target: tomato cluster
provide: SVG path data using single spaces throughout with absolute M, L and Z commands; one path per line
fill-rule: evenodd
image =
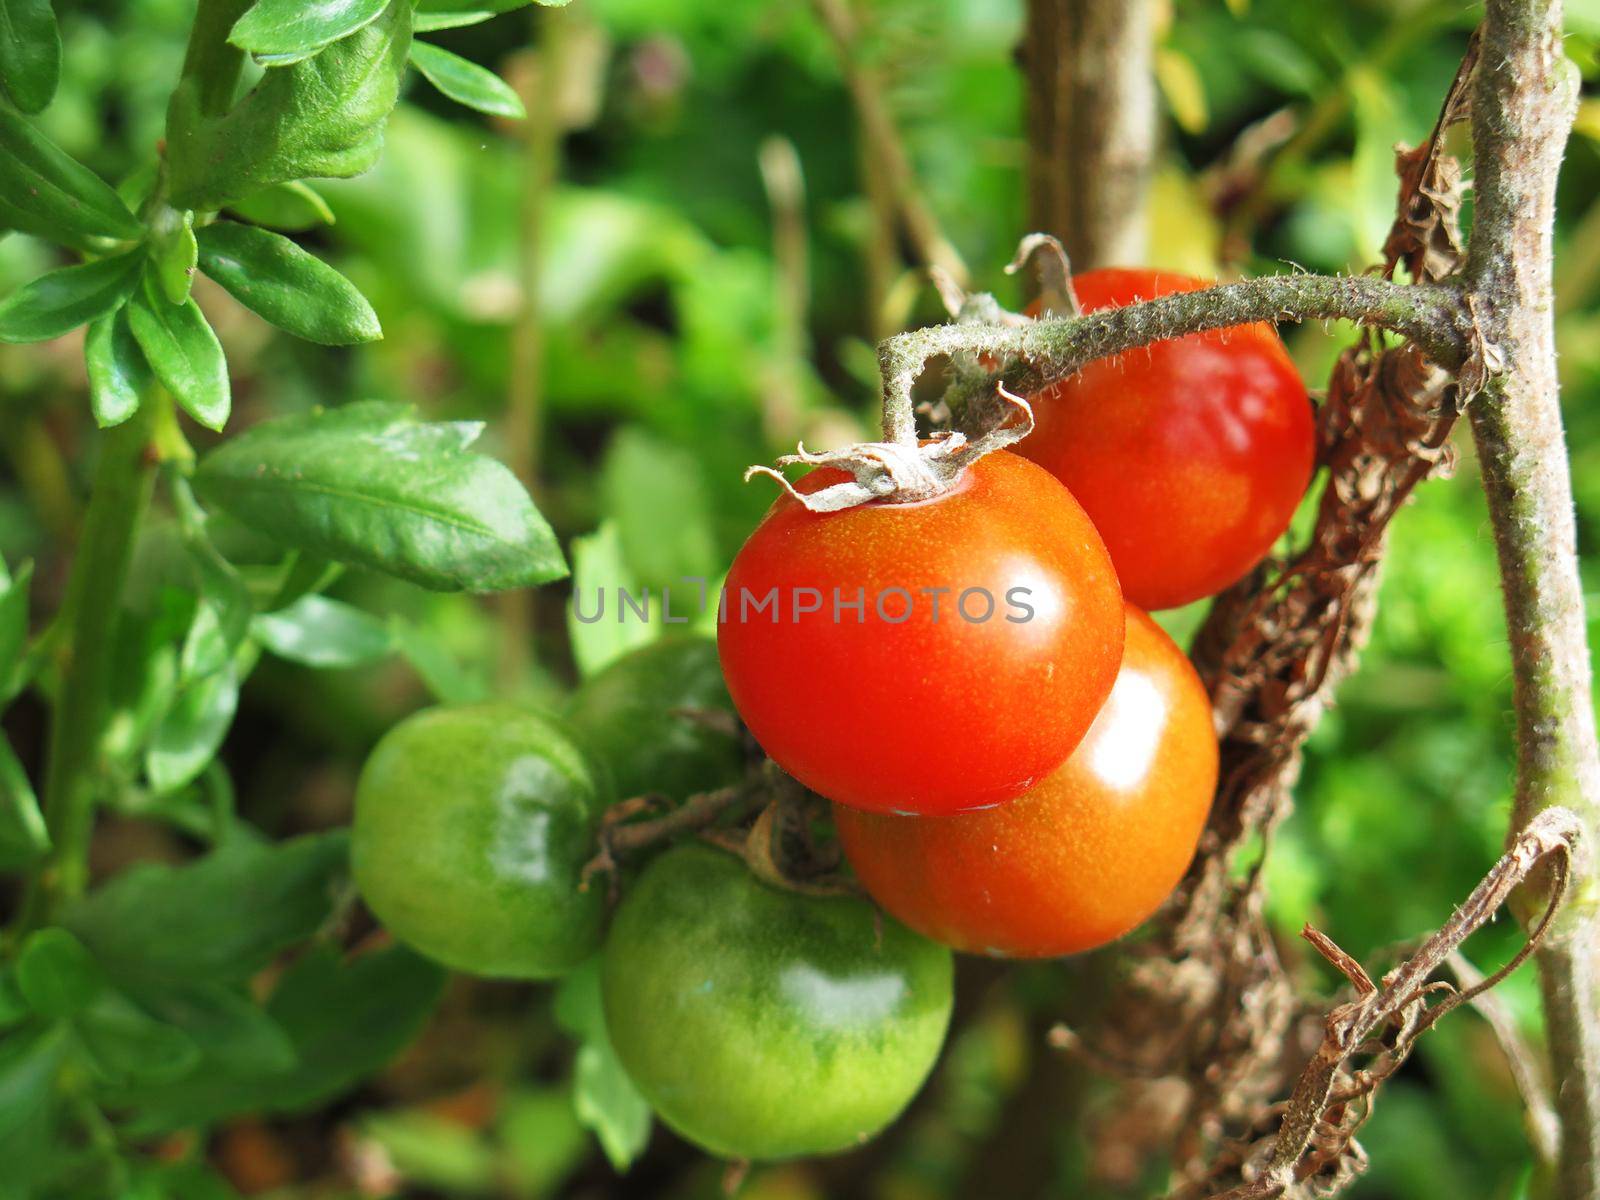
M 1095 365 L 1033 398 L 1038 424 L 1018 449 L 981 456 L 931 498 L 815 511 L 805 500 L 851 477 L 824 466 L 776 502 L 735 559 L 725 586 L 718 639 L 667 638 L 630 653 L 584 684 L 560 716 L 504 703 L 435 708 L 400 723 L 373 751 L 358 786 L 352 848 L 355 878 L 370 909 L 397 936 L 456 969 L 505 978 L 553 978 L 599 952 L 603 1022 L 617 1059 L 665 1123 L 714 1153 L 748 1159 L 840 1152 L 872 1136 L 907 1106 L 935 1062 L 952 1011 L 952 950 L 1022 958 L 1079 953 L 1122 936 L 1155 911 L 1187 870 L 1208 811 L 1219 768 L 1209 697 L 1186 656 L 1144 611 L 1213 593 L 1250 569 L 1284 531 L 1312 470 L 1310 404 L 1272 330 L 1255 326 L 1172 341 Z M 584 882 L 608 802 L 649 793 L 671 804 L 747 777 L 746 753 L 725 723 L 735 710 L 771 760 L 832 803 L 838 841 L 868 899 L 766 883 L 724 849 L 690 843 L 665 850 L 630 878 L 607 930 L 603 888 Z M 1148 272 L 1094 272 L 1075 281 L 1089 309 L 1200 285 Z
M 1248 572 L 1285 532 L 1313 471 L 1315 437 L 1310 399 L 1273 329 L 1252 324 L 1173 340 L 1096 362 L 1031 398 L 1036 427 L 1015 449 L 984 457 L 951 492 L 920 504 L 869 503 L 841 512 L 811 511 L 794 495 L 780 497 L 734 561 L 719 645 L 731 696 L 754 736 L 781 766 L 832 801 L 843 851 L 871 897 L 909 926 L 959 950 L 1017 957 L 1051 956 L 1093 948 L 1127 933 L 1157 908 L 1188 868 L 1215 788 L 1218 754 L 1206 692 L 1185 656 L 1142 610 L 1177 606 L 1216 592 Z M 1028 617 L 976 623 L 924 613 L 893 625 L 870 600 L 864 614 L 816 611 L 783 598 L 864 587 L 872 594 L 918 586 L 956 597 L 973 590 L 1027 600 Z M 1077 276 L 1074 291 L 1086 312 L 1206 286 L 1199 280 L 1147 271 L 1103 270 Z M 777 591 L 776 619 L 748 613 L 744 599 Z M 833 481 L 817 471 L 797 484 L 801 497 Z

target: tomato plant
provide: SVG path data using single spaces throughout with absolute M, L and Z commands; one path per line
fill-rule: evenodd
M 1265 324 L 1193 334 L 1087 364 L 1082 370 L 1033 397 L 1037 427 L 1016 449 L 1057 476 L 1083 505 L 1105 541 L 1128 601 L 1148 610 L 1176 607 L 1218 592 L 1248 572 L 1283 534 L 1310 480 L 1315 454 L 1313 414 L 1306 390 L 1275 331 Z M 1082 308 L 1089 312 L 1207 286 L 1204 280 L 1147 270 L 1103 269 L 1077 275 L 1072 282 Z
M 864 812 L 836 805 L 835 819 L 844 851 L 865 888 L 885 909 L 921 933 L 964 951 L 1009 957 L 1048 957 L 1088 950 L 1124 935 L 1154 912 L 1188 867 L 1212 800 L 1219 760 L 1208 695 L 1186 656 L 1146 614 L 1129 605 L 1124 659 L 1109 698 L 1085 738 L 1064 764 L 1015 801 L 983 812 L 933 819 Z
M 722 786 L 734 780 L 743 768 L 737 738 L 713 722 L 732 718 L 732 707 L 719 665 L 715 644 L 705 637 L 665 638 L 628 653 L 585 682 L 574 695 L 566 712 L 569 725 L 587 748 L 610 769 L 618 796 L 623 798 L 653 793 L 679 801 L 692 793 Z
M 943 1041 L 953 1001 L 950 952 L 889 920 L 879 920 L 872 906 L 857 898 L 802 896 L 756 881 L 738 859 L 712 847 L 686 846 L 666 852 L 629 888 L 606 941 L 601 983 L 606 1022 L 618 1056 L 662 1118 L 686 1137 L 725 1157 L 769 1159 L 838 1152 L 860 1144 L 899 1114 L 926 1079 Z
M 729 689 L 740 714 L 768 754 L 803 783 L 832 800 L 864 809 L 939 814 L 980 808 L 1010 800 L 1061 763 L 1089 727 L 1112 685 L 1122 650 L 1123 624 L 1117 581 L 1099 536 L 1073 497 L 1042 469 L 1000 451 L 980 460 L 943 497 L 916 504 L 871 503 L 834 513 L 812 513 L 790 496 L 780 497 L 740 551 L 727 577 L 718 641 Z M 803 477 L 797 486 L 803 494 L 836 483 L 840 473 L 825 469 Z
M 396 936 L 450 967 L 482 975 L 527 978 L 558 976 L 598 948 L 603 901 L 600 889 L 580 890 L 581 869 L 592 855 L 597 814 L 609 794 L 583 755 L 548 718 L 511 704 L 487 703 L 431 709 L 412 716 L 387 733 L 364 765 L 356 796 L 350 855 L 355 881 L 367 905 Z

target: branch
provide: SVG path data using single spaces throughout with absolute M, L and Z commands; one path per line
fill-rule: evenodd
M 1472 119 L 1477 200 L 1468 263 L 1472 301 L 1485 336 L 1502 356 L 1503 370 L 1469 411 L 1499 557 L 1513 672 L 1518 738 L 1518 776 L 1513 828 L 1523 828 L 1555 804 L 1572 809 L 1590 830 L 1600 825 L 1600 752 L 1597 748 L 1583 598 L 1577 565 L 1570 470 L 1562 429 L 1555 355 L 1551 270 L 1556 179 L 1576 104 L 1575 83 L 1562 57 L 1560 0 L 1488 0 Z M 1600 1195 L 1600 989 L 1595 976 L 1597 927 L 1592 862 L 1582 860 L 1573 867 L 1579 896 L 1539 955 L 1557 1109 L 1562 1122 L 1557 1193 L 1566 1200 Z
M 1456 289 L 1446 285 L 1401 285 L 1368 276 L 1282 275 L 1226 284 L 1072 318 L 1033 321 L 1019 327 L 984 324 L 952 324 L 916 329 L 881 342 L 878 353 L 885 387 L 886 429 L 898 415 L 911 413 L 913 385 L 928 362 L 939 357 L 971 353 L 1015 361 L 1020 365 L 1007 372 L 1005 382 L 1012 391 L 1027 394 L 1078 369 L 1088 361 L 1182 335 L 1254 322 L 1346 319 L 1398 333 L 1418 344 L 1440 365 L 1459 369 L 1477 357 L 1476 331 Z
M 1358 997 L 1327 1014 L 1324 1040 L 1305 1068 L 1283 1110 L 1278 1132 L 1252 1144 L 1236 1146 L 1216 1164 L 1215 1173 L 1182 1188 L 1175 1197 L 1208 1195 L 1218 1175 L 1234 1173 L 1245 1182 L 1219 1195 L 1217 1200 L 1265 1200 L 1285 1194 L 1293 1185 L 1315 1179 L 1325 1193 L 1347 1181 L 1366 1161 L 1353 1139 L 1369 1113 L 1371 1094 L 1402 1065 L 1416 1039 L 1449 1011 L 1471 1000 L 1509 975 L 1535 950 L 1561 903 L 1568 866 L 1582 837 L 1582 824 L 1573 812 L 1555 807 L 1540 814 L 1519 836 L 1451 918 L 1408 959 L 1375 985 L 1365 971 L 1325 936 L 1308 927 L 1304 935 L 1352 984 Z M 1470 935 L 1487 923 L 1535 869 L 1553 861 L 1557 886 L 1550 894 L 1547 909 L 1522 949 L 1504 966 L 1475 985 L 1459 990 L 1430 980 Z M 1363 1071 L 1350 1068 L 1350 1060 L 1363 1053 L 1373 1055 L 1372 1065 Z M 1372 1041 L 1390 1029 L 1389 1041 Z M 1430 1004 L 1430 997 L 1443 992 L 1443 998 Z

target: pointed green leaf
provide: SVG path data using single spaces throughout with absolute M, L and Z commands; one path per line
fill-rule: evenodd
M 143 260 L 142 251 L 134 252 L 52 271 L 27 283 L 0 302 L 0 342 L 17 343 L 41 342 L 59 337 L 120 307 L 135 290 Z
M 323 225 L 335 225 L 335 215 L 323 197 L 305 182 L 296 181 L 274 185 L 247 196 L 229 206 L 232 212 L 254 224 L 282 231 L 297 232 Z
M 432 32 L 465 27 L 481 23 L 491 19 L 498 14 L 491 10 L 480 8 L 476 9 L 448 10 L 433 12 L 424 12 L 420 10 L 414 15 L 414 33 Z
M 386 623 L 354 606 L 319 595 L 305 595 L 286 608 L 256 616 L 252 626 L 253 635 L 271 652 L 281 658 L 316 668 L 347 668 L 374 662 L 394 652 L 396 639 Z
M 59 79 L 62 51 L 60 36 L 50 0 L 0 0 L 0 84 L 16 107 L 26 113 L 37 113 L 47 107 L 54 95 Z
M 312 4 L 304 0 L 258 0 L 235 24 L 228 37 L 232 44 L 258 56 L 302 56 L 314 53 L 333 42 L 352 34 L 377 18 L 387 6 L 388 0 L 320 0 Z
M 174 95 L 167 125 L 172 203 L 199 211 L 225 208 L 272 185 L 312 177 L 349 177 L 369 169 L 381 153 L 383 126 L 397 99 L 410 37 L 411 0 L 392 0 L 379 17 L 305 62 L 269 71 L 256 88 L 220 118 L 202 115 L 193 83 L 183 84 Z
M 558 987 L 554 1002 L 555 1017 L 562 1028 L 579 1039 L 580 1046 L 575 1066 L 574 1103 L 579 1120 L 595 1133 L 614 1169 L 624 1171 L 644 1151 L 652 1126 L 652 1109 L 618 1059 L 607 1032 L 601 1005 L 599 959 L 591 959 L 566 976 Z
M 217 753 L 232 723 L 237 707 L 239 688 L 238 676 L 230 666 L 188 683 L 176 696 L 171 706 L 156 728 L 146 755 L 146 775 L 151 789 L 158 794 L 167 794 L 195 780 Z
M 325 345 L 344 345 L 380 339 L 382 329 L 368 301 L 344 276 L 285 237 L 265 230 L 228 221 L 219 221 L 199 231 L 201 269 L 247 307 L 275 325 L 305 339 Z
M 151 236 L 152 250 L 152 263 L 166 299 L 174 305 L 180 305 L 189 298 L 197 263 L 197 243 L 193 225 L 194 214 L 187 210 L 180 211 L 164 205 L 152 222 Z
M 224 353 L 212 330 L 192 298 L 181 305 L 172 304 L 147 282 L 128 307 L 130 329 L 155 375 L 188 414 L 205 427 L 219 431 L 226 422 L 231 406 L 231 391 Z
M 61 918 L 118 985 L 137 988 L 203 981 L 237 982 L 246 980 L 271 962 L 280 951 L 310 936 L 328 917 L 347 866 L 347 836 L 343 830 L 270 844 L 238 834 L 205 856 L 180 866 L 144 864 L 129 868 L 70 907 Z
M 442 93 L 451 99 L 470 108 L 492 115 L 515 118 L 526 117 L 524 105 L 514 90 L 494 73 L 457 55 L 428 43 L 413 41 L 410 50 L 410 59 L 422 74 Z
M 151 376 L 149 367 L 129 325 L 128 308 L 124 306 L 90 323 L 85 341 L 85 359 L 92 410 L 98 425 L 103 428 L 114 426 L 130 418 L 138 409 L 142 388 L 147 386 Z
M 502 464 L 467 449 L 482 427 L 472 424 L 422 423 L 404 406 L 366 403 L 269 421 L 220 446 L 200 463 L 195 480 L 200 496 L 246 524 L 290 546 L 337 561 L 370 567 L 435 589 L 485 591 L 539 584 L 566 575 L 566 566 L 552 531 L 514 475 Z
M 101 236 L 130 240 L 142 237 L 143 227 L 110 186 L 48 140 L 21 117 L 0 106 L 0 226 L 75 245 L 83 238 Z
M 35 862 L 49 850 L 51 842 L 34 790 L 22 765 L 5 739 L 0 736 L 0 871 L 12 871 Z

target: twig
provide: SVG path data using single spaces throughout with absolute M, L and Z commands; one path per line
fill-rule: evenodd
M 848 0 L 812 0 L 813 7 L 833 40 L 871 158 L 880 167 L 908 236 L 924 266 L 937 266 L 965 285 L 970 276 L 964 260 L 945 234 L 921 192 L 909 157 L 885 98 L 882 81 L 877 71 L 860 56 L 858 22 Z
M 1568 866 L 1582 834 L 1576 814 L 1554 807 L 1538 814 L 1447 922 L 1374 990 L 1365 972 L 1355 965 L 1350 976 L 1359 998 L 1335 1008 L 1327 1015 L 1323 1042 L 1302 1073 L 1286 1106 L 1277 1132 L 1222 1159 L 1222 1173 L 1236 1171 L 1245 1182 L 1217 1195 L 1217 1200 L 1260 1200 L 1283 1195 L 1292 1185 L 1313 1178 L 1343 1182 L 1362 1162 L 1353 1140 L 1370 1109 L 1370 1094 L 1401 1065 L 1418 1036 L 1450 1011 L 1502 980 L 1533 953 L 1553 920 L 1564 893 Z M 1464 991 L 1446 987 L 1437 1003 L 1427 1003 L 1442 991 L 1429 981 L 1463 941 L 1493 917 L 1536 868 L 1549 862 L 1555 869 L 1547 909 L 1522 948 L 1504 967 Z M 1173 1197 L 1209 1195 L 1215 1175 L 1183 1187 Z M 1352 1056 L 1372 1052 L 1375 1065 L 1353 1073 L 1347 1066 Z M 1369 1040 L 1390 1026 L 1395 1030 L 1391 1044 L 1369 1047 Z M 1334 946 L 1336 962 L 1348 959 Z

